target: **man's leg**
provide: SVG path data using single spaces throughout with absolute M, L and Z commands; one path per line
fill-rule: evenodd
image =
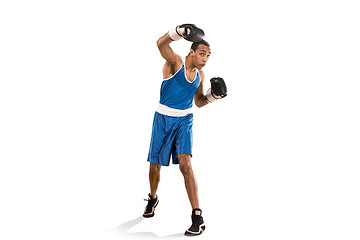
M 192 169 L 191 160 L 191 156 L 188 154 L 180 154 L 178 155 L 179 165 L 180 171 L 181 171 L 184 177 L 185 185 L 186 189 L 192 208 L 192 209 L 199 208 L 198 189 L 197 181 L 194 173 Z
M 157 191 L 159 182 L 160 182 L 160 175 L 161 165 L 157 164 L 154 164 L 150 163 L 149 175 L 150 189 L 150 193 L 153 198 L 157 197 L 156 196 Z
M 148 199 L 147 198 L 148 203 L 146 207 L 144 212 L 143 217 L 148 218 L 149 218 L 153 217 L 155 213 L 155 209 L 159 202 L 159 200 L 156 194 L 157 192 L 158 185 L 160 180 L 160 173 L 161 165 L 155 164 L 150 163 L 149 177 L 150 187 L 150 193 Z
M 188 154 L 178 154 L 179 165 L 180 169 L 184 177 L 185 185 L 191 205 L 193 210 L 191 215 L 192 221 L 192 225 L 185 233 L 186 236 L 194 236 L 199 235 L 205 230 L 205 226 L 204 221 L 202 215 L 202 211 L 199 207 L 198 192 L 198 188 L 196 178 L 192 170 L 191 161 L 191 156 Z

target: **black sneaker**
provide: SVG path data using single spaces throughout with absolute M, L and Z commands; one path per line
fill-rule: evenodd
M 185 233 L 186 236 L 194 236 L 199 235 L 205 230 L 205 226 L 203 218 L 201 215 L 202 215 L 202 210 L 200 209 L 193 209 L 191 219 L 192 217 L 192 224 L 191 226 Z
M 148 203 L 145 209 L 143 216 L 145 218 L 150 218 L 154 216 L 155 209 L 159 202 L 158 197 L 157 195 L 156 198 L 153 198 L 149 192 L 148 196 L 148 199 L 145 199 L 143 200 L 148 201 Z

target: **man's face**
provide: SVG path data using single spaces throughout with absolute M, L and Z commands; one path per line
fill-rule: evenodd
M 211 54 L 210 48 L 208 46 L 201 44 L 200 44 L 197 49 L 198 50 L 194 51 L 191 48 L 191 53 L 193 58 L 193 62 L 194 64 L 197 69 L 202 69 L 206 64 Z

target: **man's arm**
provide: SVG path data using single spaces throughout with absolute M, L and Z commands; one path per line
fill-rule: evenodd
M 204 89 L 203 85 L 205 76 L 204 77 L 204 72 L 200 70 L 199 72 L 200 78 L 200 83 L 198 88 L 195 94 L 194 95 L 194 101 L 196 106 L 200 108 L 208 104 L 209 102 L 207 100 L 206 95 L 204 95 Z
M 196 106 L 200 108 L 219 99 L 221 99 L 227 96 L 227 88 L 225 83 L 223 79 L 219 77 L 212 78 L 210 81 L 211 85 L 211 88 L 204 94 L 203 84 L 204 80 L 204 75 L 203 71 L 199 70 L 200 78 L 200 83 L 198 88 L 195 94 L 194 95 L 194 101 Z
M 176 54 L 175 53 L 170 46 L 170 43 L 174 41 L 171 39 L 170 38 L 167 33 L 161 37 L 157 40 L 157 45 L 160 52 L 163 58 L 169 63 L 176 69 L 178 69 L 180 68 L 182 64 L 182 60 L 180 56 Z
M 170 43 L 173 41 L 179 40 L 183 38 L 189 41 L 193 42 L 197 42 L 201 41 L 204 37 L 204 33 L 202 29 L 198 28 L 193 24 L 183 24 L 170 29 L 169 29 L 168 33 L 159 38 L 157 42 L 157 45 L 162 56 L 167 62 L 167 63 L 172 65 L 175 70 L 181 69 L 182 61 L 179 55 L 175 54 L 171 47 L 170 48 Z

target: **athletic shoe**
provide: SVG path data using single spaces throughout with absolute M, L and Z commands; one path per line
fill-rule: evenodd
M 205 230 L 205 226 L 203 218 L 201 215 L 202 215 L 202 210 L 200 209 L 193 209 L 191 219 L 192 217 L 192 224 L 191 226 L 185 233 L 186 236 L 194 236 L 199 235 Z
M 145 218 L 150 218 L 154 216 L 155 209 L 159 202 L 158 197 L 157 195 L 156 198 L 153 198 L 149 192 L 148 196 L 148 199 L 145 199 L 143 200 L 148 201 L 148 203 L 145 209 L 143 216 Z

